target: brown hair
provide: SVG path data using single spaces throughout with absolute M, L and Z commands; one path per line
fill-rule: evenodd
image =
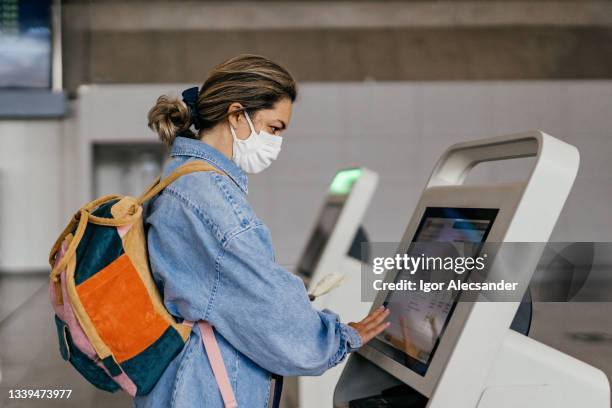
M 289 98 L 293 103 L 297 96 L 297 87 L 295 81 L 289 72 L 281 66 L 262 56 L 242 54 L 228 60 L 215 67 L 211 72 L 199 91 L 197 102 L 197 117 L 200 130 L 208 130 L 227 118 L 229 106 L 233 103 L 238 102 L 249 112 L 272 108 L 276 102 L 284 98 Z M 148 126 L 158 134 L 161 141 L 170 147 L 178 134 L 192 138 L 198 137 L 190 128 L 192 124 L 190 108 L 181 99 L 161 95 L 148 114 Z

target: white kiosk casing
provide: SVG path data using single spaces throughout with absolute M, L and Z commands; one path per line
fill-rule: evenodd
M 338 314 L 346 322 L 363 318 L 369 311 L 372 302 L 361 302 L 361 288 L 360 284 L 362 261 L 349 256 L 349 252 L 378 184 L 378 175 L 373 171 L 363 167 L 339 170 L 333 178 L 326 198 L 310 236 L 309 240 L 298 264 L 296 273 L 303 279 L 309 293 L 323 277 L 331 273 L 339 273 L 345 276 L 341 286 L 313 301 L 313 306 L 320 310 L 326 308 Z M 333 402 L 333 391 L 342 371 L 343 363 L 329 370 L 320 377 L 297 377 L 297 389 L 285 388 L 291 403 L 303 408 L 331 406 Z
M 451 310 L 424 372 L 419 373 L 382 352 L 375 339 L 350 358 L 335 391 L 334 402 L 335 407 L 346 407 L 349 401 L 377 394 L 385 388 L 404 383 L 426 399 L 427 408 L 485 408 L 516 407 L 527 408 L 587 406 L 591 408 L 610 407 L 609 382 L 600 370 L 508 329 L 520 302 L 459 302 Z M 427 212 L 432 208 L 497 210 L 485 238 L 486 242 L 547 242 L 575 179 L 579 163 L 579 154 L 575 148 L 539 131 L 523 133 L 457 144 L 447 149 L 436 165 L 398 248 L 400 254 L 407 252 Z M 527 180 L 521 182 L 472 185 L 462 185 L 468 173 L 477 163 L 535 156 L 535 164 Z M 519 261 L 514 280 L 528 283 L 539 259 L 538 244 L 535 251 Z M 380 291 L 372 307 L 373 310 L 385 302 L 389 293 Z M 490 271 L 494 275 L 505 259 L 491 259 Z M 398 272 L 392 271 L 386 276 L 385 281 L 394 281 Z

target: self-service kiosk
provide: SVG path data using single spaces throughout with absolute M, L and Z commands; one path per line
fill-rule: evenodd
M 368 207 L 378 182 L 378 174 L 366 168 L 361 167 L 340 170 L 333 177 L 324 202 L 304 250 L 297 265 L 296 272 L 304 281 L 307 288 L 311 289 L 326 275 L 330 273 L 352 274 L 361 267 L 360 250 L 356 253 L 352 246 L 358 239 L 365 239 L 365 233 L 361 225 L 363 217 Z
M 506 302 L 464 301 L 462 292 L 434 303 L 408 292 L 396 291 L 379 291 L 371 309 L 386 304 L 390 310 L 390 327 L 350 357 L 335 390 L 334 407 L 518 408 L 610 407 L 609 383 L 603 372 L 508 328 L 520 304 L 516 300 Z M 547 242 L 574 181 L 579 166 L 579 153 L 574 147 L 541 132 L 536 131 L 458 144 L 447 149 L 436 165 L 398 248 L 398 254 L 408 254 L 416 243 L 434 241 L 458 241 L 476 243 L 502 243 Z M 469 185 L 463 183 L 468 173 L 477 163 L 534 156 L 535 163 L 527 179 L 519 182 Z M 531 255 L 513 258 L 511 272 L 517 282 L 528 283 L 540 257 L 543 246 L 533 245 Z M 490 260 L 489 274 L 494 277 L 498 270 L 508 274 L 508 259 L 497 256 Z M 385 282 L 397 282 L 402 272 L 390 271 L 385 278 Z
M 362 319 L 370 309 L 371 303 L 360 302 L 360 278 L 362 262 L 361 257 L 361 242 L 367 241 L 367 235 L 362 225 L 362 220 L 377 187 L 378 175 L 369 169 L 361 167 L 340 170 L 336 173 L 331 182 L 325 201 L 297 266 L 296 272 L 304 281 L 310 294 L 328 274 L 343 275 L 342 284 L 331 292 L 315 299 L 312 304 L 318 309 L 328 309 L 340 315 L 343 321 L 353 321 Z M 291 403 L 303 408 L 331 406 L 333 402 L 333 391 L 342 370 L 342 366 L 337 366 L 318 377 L 298 377 L 294 388 L 287 384 L 285 391 Z

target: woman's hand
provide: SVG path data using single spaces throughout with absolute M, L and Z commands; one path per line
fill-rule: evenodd
M 352 322 L 347 324 L 356 330 L 359 334 L 362 340 L 362 345 L 365 344 L 388 327 L 391 323 L 383 321 L 389 316 L 389 310 L 383 306 L 381 306 L 365 318 L 359 322 L 356 323 Z

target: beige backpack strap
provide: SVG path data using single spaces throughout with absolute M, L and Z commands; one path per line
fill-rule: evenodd
M 207 163 L 199 160 L 191 161 L 180 166 L 164 179 L 158 181 L 153 185 L 144 193 L 138 198 L 138 203 L 142 204 L 152 198 L 179 177 L 186 174 L 199 171 L 213 171 L 219 174 L 224 174 L 222 171 Z
M 70 233 L 77 227 L 73 234 L 79 238 L 74 241 L 79 241 L 84 231 L 86 222 L 81 221 L 84 213 L 86 218 L 91 210 L 97 208 L 99 205 L 116 198 L 120 198 L 120 196 L 114 195 L 106 195 L 90 202 L 81 207 L 74 215 L 55 242 L 49 254 L 49 264 L 52 266 L 54 270 L 60 270 L 55 263 L 55 257 L 60 248 L 61 245 L 66 236 Z M 57 271 L 54 275 L 58 275 Z M 68 258 L 65 255 L 64 258 Z
M 161 178 L 159 175 L 144 191 L 141 195 L 140 197 L 144 197 L 147 194 L 160 182 Z

